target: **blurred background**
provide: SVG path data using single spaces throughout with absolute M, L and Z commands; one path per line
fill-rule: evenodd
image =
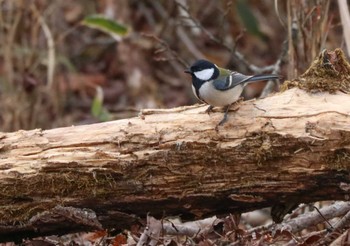
M 57 0 L 0 0 L 0 131 L 14 131 L 20 129 L 51 128 L 112 120 L 136 116 L 141 108 L 167 108 L 198 103 L 192 94 L 190 78 L 182 71 L 198 58 L 205 58 L 217 64 L 246 74 L 261 73 L 280 73 L 284 79 L 292 79 L 303 73 L 323 48 L 332 49 L 340 47 L 346 50 L 341 19 L 337 2 L 324 0 L 289 0 L 285 1 L 259 0 L 200 0 L 196 1 L 180 0 L 167 1 L 163 0 L 75 0 L 71 1 Z M 271 84 L 266 88 L 266 81 L 249 87 L 245 94 L 246 98 L 259 97 L 264 90 L 265 95 L 278 89 L 278 85 Z

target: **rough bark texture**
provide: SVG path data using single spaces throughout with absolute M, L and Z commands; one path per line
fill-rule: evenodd
M 335 94 L 323 93 L 313 94 L 294 88 L 261 100 L 243 102 L 238 110 L 230 113 L 228 122 L 216 131 L 215 127 L 222 117 L 222 112 L 204 114 L 205 106 L 193 106 L 166 110 L 144 111 L 141 117 L 97 124 L 45 130 L 20 131 L 12 133 L 0 133 L 0 236 L 4 237 L 22 231 L 23 235 L 55 232 L 60 226 L 58 222 L 53 229 L 48 226 L 46 231 L 37 231 L 40 226 L 53 219 L 37 219 L 32 217 L 57 206 L 91 209 L 96 212 L 98 221 L 105 227 L 124 228 L 137 221 L 139 217 L 145 218 L 147 212 L 154 216 L 180 215 L 186 220 L 216 214 L 240 212 L 291 201 L 308 202 L 323 200 L 349 200 L 349 192 L 341 188 L 342 183 L 350 183 L 350 96 L 339 92 Z M 75 229 L 99 228 L 98 223 L 90 223 L 89 216 L 80 220 L 84 226 Z M 65 217 L 67 221 L 74 221 L 76 214 L 67 210 L 70 215 Z M 63 217 L 56 214 L 55 219 Z

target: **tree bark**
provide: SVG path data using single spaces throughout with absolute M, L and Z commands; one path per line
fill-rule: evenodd
M 69 231 L 102 227 L 125 228 L 145 217 L 148 212 L 153 216 L 181 215 L 183 219 L 202 218 L 206 216 L 246 211 L 291 201 L 308 202 L 323 200 L 349 200 L 349 191 L 341 188 L 350 182 L 350 96 L 339 92 L 335 94 L 323 93 L 311 94 L 296 88 L 259 100 L 243 102 L 238 110 L 230 112 L 228 121 L 224 126 L 214 129 L 223 116 L 222 111 L 206 114 L 204 105 L 200 105 L 164 110 L 144 110 L 139 117 L 103 123 L 46 130 L 40 129 L 10 133 L 0 133 L 0 238 L 12 235 L 36 235 L 56 232 L 60 229 L 58 218 L 65 221 L 64 227 Z M 98 217 L 94 218 L 89 209 L 85 218 L 83 210 L 76 212 L 66 207 L 92 209 Z M 79 227 L 67 228 L 67 222 L 74 221 L 78 216 L 82 222 Z M 45 220 L 45 211 L 54 215 Z

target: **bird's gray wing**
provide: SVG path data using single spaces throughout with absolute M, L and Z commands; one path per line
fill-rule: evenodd
M 245 82 L 246 81 L 250 81 L 248 80 L 254 76 L 248 76 L 241 74 L 237 72 L 233 72 L 228 76 L 216 78 L 213 82 L 214 87 L 218 90 L 224 91 L 232 88 L 240 84 Z

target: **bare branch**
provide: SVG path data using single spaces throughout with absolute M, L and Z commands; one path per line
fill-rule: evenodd
M 345 228 L 349 228 L 350 226 L 350 208 L 349 210 L 340 220 L 334 227 L 332 231 L 329 233 L 323 238 L 322 237 L 321 243 L 329 244 L 330 243 L 340 235 L 338 234 L 341 234 L 343 229 Z
M 321 214 L 322 213 L 323 217 L 321 216 L 320 215 L 318 211 L 314 211 L 310 213 L 304 214 L 297 217 L 279 225 L 277 229 L 286 229 L 292 232 L 293 233 L 299 232 L 304 229 L 314 225 L 316 225 L 324 221 L 324 218 L 328 220 L 337 217 L 342 216 L 350 211 L 350 202 L 336 202 L 334 204 L 324 208 L 320 209 Z
M 228 45 L 227 44 L 216 37 L 201 24 L 199 20 L 190 15 L 189 10 L 188 8 L 177 1 L 177 5 L 181 8 L 188 13 L 188 17 L 192 19 L 192 21 L 197 27 L 201 29 L 204 34 L 207 35 L 210 40 L 222 46 L 227 50 L 238 60 L 244 64 L 247 68 L 255 73 L 259 73 L 270 72 L 274 70 L 274 69 L 279 71 L 279 67 L 281 63 L 282 59 L 278 60 L 274 65 L 265 66 L 263 67 L 259 67 L 251 63 L 245 59 L 244 55 L 235 49 L 235 48 Z M 283 58 L 285 54 L 284 51 L 281 55 L 282 58 Z

